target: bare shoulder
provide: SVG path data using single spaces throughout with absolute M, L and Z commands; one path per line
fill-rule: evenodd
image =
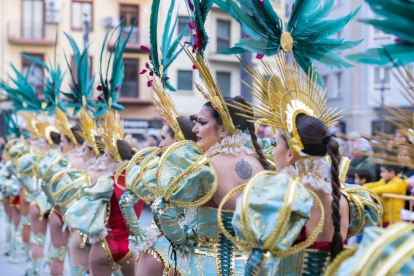
M 255 156 L 247 154 L 243 152 L 236 156 L 229 154 L 219 154 L 211 158 L 211 163 L 216 170 L 217 174 L 233 174 L 241 180 L 247 180 L 257 173 L 263 170 L 263 168 L 259 161 Z

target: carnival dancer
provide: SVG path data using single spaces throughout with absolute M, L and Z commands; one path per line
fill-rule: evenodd
M 59 195 L 54 199 L 65 208 L 65 211 L 78 203 L 77 199 L 79 193 L 79 189 L 86 186 L 95 184 L 100 176 L 108 173 L 107 168 L 104 162 L 103 150 L 98 147 L 97 142 L 101 140 L 98 134 L 98 129 L 91 115 L 86 109 L 82 109 L 78 114 L 80 124 L 82 131 L 78 133 L 84 140 L 82 147 L 82 158 L 84 166 L 86 169 L 85 173 L 75 170 L 60 173 L 62 177 L 55 178 L 61 182 L 56 185 L 61 186 L 56 189 L 55 195 Z M 89 252 L 91 245 L 88 241 L 86 235 L 82 234 L 79 230 L 70 228 L 71 232 L 71 240 L 69 249 L 71 258 L 71 275 L 85 275 L 89 268 Z M 67 218 L 65 215 L 64 221 L 66 225 Z M 66 187 L 64 191 L 61 188 Z M 65 183 L 66 181 L 66 185 L 61 185 Z
M 125 189 L 124 171 L 122 165 L 132 158 L 132 149 L 129 143 L 124 140 L 123 126 L 118 114 L 114 114 L 113 110 L 123 110 L 122 106 L 117 103 L 118 92 L 122 84 L 124 67 L 122 59 L 122 55 L 132 30 L 128 34 L 126 38 L 122 36 L 125 23 L 123 20 L 114 31 L 119 33 L 114 46 L 114 51 L 107 62 L 112 65 L 110 82 L 104 74 L 103 69 L 109 66 L 101 63 L 100 68 L 100 84 L 97 89 L 103 93 L 98 98 L 104 105 L 99 106 L 94 114 L 98 119 L 100 127 L 99 135 L 102 140 L 98 143 L 101 150 L 105 150 L 105 163 L 109 173 L 100 177 L 94 185 L 81 188 L 78 199 L 78 203 L 69 208 L 65 215 L 65 221 L 68 226 L 79 231 L 86 236 L 92 245 L 89 254 L 89 265 L 91 273 L 95 275 L 109 275 L 119 266 L 124 275 L 133 275 L 136 256 L 128 248 L 128 238 L 129 232 L 118 203 Z M 135 212 L 139 216 L 142 210 L 144 202 L 140 201 L 135 207 Z M 118 181 L 113 180 L 116 172 L 119 176 Z M 106 38 L 102 49 L 106 47 Z

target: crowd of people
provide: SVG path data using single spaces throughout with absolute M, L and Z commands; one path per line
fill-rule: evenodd
M 164 23 L 159 21 L 160 0 L 153 0 L 150 21 L 151 48 L 141 47 L 150 54 L 144 71 L 153 90 L 156 110 L 165 122 L 159 138 L 150 134 L 146 144 L 140 145 L 125 135 L 119 113 L 122 107 L 117 101 L 124 74 L 123 52 L 132 30 L 128 33 L 123 22 L 105 38 L 100 62 L 98 91 L 102 93 L 95 101 L 92 96 L 94 78 L 90 76 L 87 45 L 81 52 L 74 40 L 68 35 L 77 68 L 76 76 L 69 69 L 73 82 L 68 93 L 61 91 L 63 72 L 56 63 L 49 66 L 30 56 L 25 56 L 48 71 L 41 99 L 23 75 L 16 70 L 10 82 L 0 81 L 0 88 L 6 92 L 15 109 L 6 116 L 8 138 L 3 148 L 0 169 L 0 189 L 5 217 L 6 242 L 3 249 L 10 262 L 19 262 L 17 252 L 23 245 L 27 275 L 141 275 L 247 275 L 413 275 L 413 225 L 404 222 L 404 204 L 411 206 L 408 196 L 414 172 L 411 164 L 413 115 L 387 107 L 395 117 L 388 119 L 399 127 L 394 136 L 382 133 L 372 135 L 341 133 L 338 123 L 340 112 L 327 106 L 323 83 L 312 65 L 315 60 L 338 70 L 351 65 L 334 53 L 340 50 L 353 48 L 361 42 L 330 38 L 356 16 L 357 11 L 338 19 L 327 19 L 335 1 L 296 1 L 285 29 L 269 0 L 188 0 L 189 27 L 193 33 L 189 41 L 184 41 L 185 29 L 173 40 L 175 0 L 170 3 L 170 15 Z M 248 36 L 222 54 L 256 53 L 258 59 L 274 55 L 273 62 L 263 59 L 261 69 L 246 64 L 245 69 L 254 84 L 250 88 L 255 99 L 252 103 L 240 96 L 224 97 L 217 82 L 204 57 L 209 35 L 204 25 L 213 3 L 234 18 Z M 207 100 L 196 115 L 181 115 L 168 94 L 175 89 L 168 78 L 168 68 L 183 51 L 202 80 L 194 86 Z M 372 10 L 387 18 L 388 14 L 413 15 L 414 4 L 407 0 L 390 0 L 372 5 Z M 386 64 L 404 65 L 405 59 L 396 54 L 392 47 L 387 49 Z M 152 220 L 151 227 L 142 227 L 140 217 L 145 204 L 150 205 Z M 113 36 L 115 40 L 107 61 L 103 58 L 106 42 Z M 414 48 L 411 29 L 405 37 L 404 46 Z M 347 247 L 351 238 L 357 239 L 359 246 Z M 362 53 L 361 63 L 369 61 L 369 53 Z M 263 138 L 257 137 L 260 125 L 264 125 Z M 390 1 L 401 8 L 387 10 Z M 16 119 L 18 115 L 24 117 L 25 128 Z M 70 272 L 64 269 L 65 260 L 70 264 Z M 406 93 L 414 93 L 412 86 L 407 86 Z M 403 80 L 413 79 L 406 71 Z M 46 248 L 46 238 L 50 236 L 50 247 Z

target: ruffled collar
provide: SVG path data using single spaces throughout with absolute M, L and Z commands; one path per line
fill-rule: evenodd
M 331 177 L 330 170 L 330 164 L 321 157 L 312 157 L 304 159 L 300 159 L 290 166 L 283 169 L 280 173 L 285 173 L 292 177 L 300 177 L 302 185 L 307 185 L 311 186 L 315 190 L 319 190 L 324 192 L 328 194 L 332 193 Z
M 231 134 L 228 135 L 223 138 L 220 143 L 217 143 L 210 148 L 205 154 L 209 157 L 211 157 L 219 153 L 232 154 L 236 157 L 242 151 L 246 152 L 248 154 L 254 154 L 253 150 L 245 146 L 246 143 L 248 139 L 248 135 L 241 133 L 235 135 Z
M 108 175 L 112 176 L 116 174 L 115 173 L 119 167 L 128 162 L 128 160 L 125 160 L 121 162 L 115 162 L 107 166 L 107 169 L 109 173 Z
M 88 168 L 87 170 L 95 170 L 93 171 L 105 170 L 106 168 L 105 162 L 103 156 L 97 157 L 96 156 L 94 157 L 89 159 L 85 164 Z
M 78 147 L 75 147 L 73 148 L 66 153 L 69 156 L 77 157 L 81 157 L 82 155 L 82 148 Z

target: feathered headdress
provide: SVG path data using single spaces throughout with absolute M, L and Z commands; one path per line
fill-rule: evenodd
M 184 134 L 182 133 L 181 129 L 177 120 L 178 113 L 174 104 L 169 94 L 155 78 L 151 77 L 150 78 L 154 92 L 158 95 L 158 100 L 154 98 L 156 110 L 159 114 L 166 122 L 171 129 L 173 130 L 175 137 L 178 141 L 185 140 Z
M 373 48 L 361 53 L 353 54 L 347 56 L 348 59 L 358 62 L 383 66 L 389 65 L 400 66 L 406 65 L 414 61 L 414 6 L 414 2 L 409 0 L 365 0 L 372 10 L 379 18 L 373 19 L 362 19 L 361 22 L 372 25 L 373 27 L 386 33 L 394 35 L 399 38 L 394 43 L 385 45 L 380 48 Z
M 269 0 L 257 1 L 259 0 L 213 0 L 220 8 L 231 16 L 240 23 L 242 29 L 249 38 L 242 38 L 234 47 L 220 53 L 223 54 L 240 54 L 247 51 L 257 53 L 259 58 L 275 55 L 281 50 L 286 53 L 292 52 L 295 59 L 301 68 L 307 73 L 312 66 L 313 61 L 317 61 L 331 68 L 349 68 L 353 66 L 341 58 L 335 53 L 342 50 L 353 48 L 363 41 L 343 41 L 343 39 L 334 39 L 328 37 L 343 29 L 346 24 L 357 15 L 360 8 L 353 12 L 341 18 L 330 20 L 326 19 L 333 7 L 335 0 L 326 0 L 322 5 L 320 0 L 296 0 L 290 17 L 285 30 L 284 30 L 282 21 L 275 12 Z M 319 77 L 315 80 L 323 87 L 321 80 L 316 71 L 312 70 L 313 74 Z
M 49 59 L 49 66 L 41 60 L 35 57 L 25 54 L 21 54 L 21 56 L 40 66 L 46 70 L 47 74 L 45 80 L 45 85 L 42 93 L 44 96 L 44 100 L 41 104 L 41 110 L 46 111 L 51 115 L 53 114 L 56 108 L 60 109 L 65 110 L 65 104 L 62 100 L 60 96 L 61 92 L 61 87 L 65 72 L 62 71 L 60 65 L 56 61 L 56 47 L 57 39 L 56 39 L 54 51 L 54 65 Z
M 172 40 L 175 33 L 175 29 L 178 20 L 178 16 L 174 19 L 174 24 L 171 28 L 171 23 L 173 16 L 173 12 L 175 4 L 175 0 L 172 0 L 164 27 L 161 46 L 161 58 L 159 55 L 158 48 L 159 50 L 158 41 L 158 17 L 160 0 L 154 0 L 152 3 L 150 22 L 150 38 L 151 46 L 149 50 L 146 46 L 141 46 L 141 49 L 149 53 L 150 62 L 152 66 L 148 63 L 146 63 L 146 69 L 143 69 L 140 74 L 145 74 L 148 70 L 150 76 L 156 75 L 161 80 L 163 87 L 164 87 L 171 91 L 177 90 L 170 84 L 167 73 L 169 67 L 181 52 L 183 49 L 179 47 L 179 42 L 184 36 L 187 29 L 185 27 L 176 39 Z M 151 81 L 149 81 L 147 86 L 151 86 Z
M 302 151 L 304 148 L 296 127 L 296 115 L 303 114 L 321 119 L 328 127 L 339 119 L 339 112 L 334 109 L 326 107 L 326 89 L 322 94 L 316 84 L 316 78 L 313 71 L 309 69 L 308 76 L 302 74 L 296 63 L 291 64 L 287 60 L 286 55 L 279 53 L 276 57 L 277 67 L 275 71 L 268 64 L 264 63 L 265 74 L 269 75 L 269 79 L 265 78 L 262 73 L 248 65 L 246 72 L 251 76 L 254 86 L 250 88 L 253 94 L 260 102 L 256 105 L 252 104 L 252 108 L 241 104 L 242 108 L 235 106 L 233 107 L 244 110 L 247 114 L 239 114 L 255 121 L 260 119 L 268 125 L 280 130 L 286 138 L 290 148 L 301 156 L 305 155 Z
M 39 138 L 45 138 L 45 131 L 47 127 L 48 125 L 49 127 L 49 122 L 39 120 L 35 113 L 24 112 L 20 115 L 22 115 L 26 122 L 26 128 L 34 135 Z
M 74 134 L 72 130 L 71 131 L 72 126 L 69 121 L 69 120 L 66 115 L 62 110 L 58 109 L 57 108 L 55 112 L 56 122 L 56 127 L 59 131 L 59 133 L 60 133 L 67 136 L 76 146 L 80 146 L 79 145 Z
M 237 134 L 241 131 L 235 127 L 232 120 L 231 116 L 224 99 L 220 91 L 220 89 L 208 66 L 206 62 L 202 56 L 198 51 L 195 58 L 188 49 L 184 49 L 187 54 L 190 58 L 193 63 L 196 67 L 205 86 L 206 86 L 207 92 L 205 92 L 201 86 L 196 83 L 195 84 L 198 90 L 203 94 L 204 98 L 212 104 L 213 109 L 217 111 L 223 122 L 225 130 L 232 134 Z
M 193 30 L 193 34 L 191 38 L 190 42 L 186 42 L 186 44 L 191 44 L 192 50 L 193 48 L 193 53 L 199 52 L 202 57 L 204 57 L 204 52 L 208 44 L 209 38 L 205 29 L 205 23 L 209 12 L 213 4 L 213 0 L 186 0 L 187 8 L 190 20 L 188 24 L 189 28 Z
M 11 63 L 11 67 L 16 77 L 14 78 L 8 75 L 15 88 L 3 81 L 0 81 L 0 88 L 6 91 L 8 98 L 12 101 L 13 105 L 15 111 L 24 111 L 37 112 L 43 109 L 42 107 L 48 106 L 40 100 L 34 87 L 28 82 L 27 77 L 29 75 L 23 76 Z M 30 70 L 27 70 L 27 74 L 29 74 Z
M 119 33 L 112 50 L 106 63 L 104 63 L 104 54 L 108 37 L 111 31 L 108 31 L 105 37 L 100 56 L 99 78 L 100 84 L 97 88 L 97 90 L 103 92 L 98 98 L 98 100 L 104 104 L 99 106 L 97 111 L 94 113 L 94 117 L 102 116 L 107 110 L 113 109 L 117 111 L 124 110 L 124 107 L 117 102 L 122 83 L 124 76 L 124 71 L 123 54 L 127 43 L 134 28 L 132 28 L 124 38 L 125 18 L 121 22 L 113 31 L 110 38 L 117 32 Z M 112 64 L 111 74 L 109 77 L 109 68 Z
M 70 101 L 67 106 L 74 109 L 73 115 L 76 116 L 76 115 L 82 107 L 84 107 L 91 110 L 95 110 L 98 106 L 97 102 L 91 99 L 93 92 L 93 87 L 95 80 L 95 74 L 90 78 L 90 70 L 91 68 L 89 62 L 88 48 L 86 44 L 82 54 L 79 48 L 75 41 L 69 34 L 65 33 L 66 36 L 72 48 L 73 52 L 74 62 L 77 69 L 76 76 L 73 71 L 65 53 L 65 59 L 68 66 L 72 81 L 73 82 L 69 84 L 71 93 L 63 93 Z
M 94 120 L 91 114 L 85 109 L 81 109 L 78 114 L 78 117 L 80 122 L 80 126 L 82 130 L 82 131 L 78 132 L 79 135 L 86 141 L 87 141 L 88 146 L 92 148 L 97 156 L 100 156 L 101 154 L 96 140 L 96 136 L 98 136 L 98 129 Z
M 122 162 L 122 159 L 119 153 L 117 143 L 118 140 L 124 140 L 124 132 L 123 125 L 118 113 L 109 111 L 97 119 L 99 124 L 100 128 L 98 132 L 99 136 L 101 136 L 101 141 L 97 141 L 99 149 L 106 150 L 114 158 L 116 162 Z
M 18 138 L 28 138 L 29 134 L 27 130 L 20 127 L 18 123 L 18 119 L 17 114 L 10 112 L 3 113 L 5 124 L 7 127 L 6 133 L 9 138 L 9 139 Z

